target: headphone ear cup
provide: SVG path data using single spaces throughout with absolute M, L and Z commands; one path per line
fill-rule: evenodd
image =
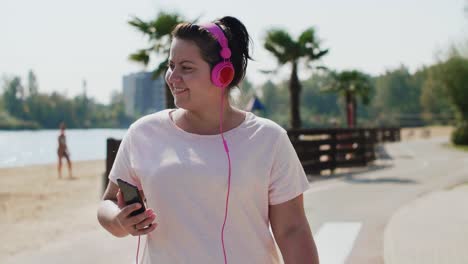
M 227 61 L 228 62 L 223 62 L 216 64 L 212 71 L 211 78 L 212 82 L 216 86 L 220 88 L 224 88 L 228 86 L 232 81 L 234 77 L 235 71 L 233 66 L 231 62 Z

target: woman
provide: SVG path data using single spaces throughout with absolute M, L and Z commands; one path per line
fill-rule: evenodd
M 317 252 L 304 211 L 302 194 L 309 186 L 306 176 L 285 130 L 274 122 L 235 108 L 229 102 L 229 90 L 238 85 L 245 75 L 249 53 L 249 36 L 245 27 L 240 21 L 232 17 L 225 17 L 212 23 L 201 25 L 183 23 L 174 28 L 167 72 L 165 78 L 173 94 L 177 109 L 167 109 L 140 119 L 131 125 L 121 144 L 113 167 L 109 175 L 110 181 L 98 211 L 98 219 L 103 227 L 117 237 L 147 235 L 143 256 L 143 263 L 279 263 L 280 258 L 275 246 L 276 241 L 285 263 L 318 263 Z M 124 206 L 116 181 L 120 178 L 137 186 L 147 201 L 147 211 L 136 216 L 129 216 L 136 209 L 136 205 Z
M 65 128 L 65 123 L 62 122 L 60 125 L 60 133 L 58 137 L 58 147 L 57 151 L 58 157 L 58 178 L 61 179 L 62 177 L 62 159 L 65 158 L 67 162 L 68 168 L 68 174 L 70 179 L 74 179 L 72 175 L 72 164 L 71 164 L 69 151 L 66 143 Z

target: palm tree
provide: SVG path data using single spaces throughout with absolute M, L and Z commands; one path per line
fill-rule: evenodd
M 271 29 L 267 31 L 267 35 L 265 40 L 264 47 L 276 57 L 280 66 L 291 62 L 292 70 L 289 82 L 290 100 L 290 125 L 292 129 L 301 128 L 301 121 L 299 109 L 299 98 L 301 90 L 301 84 L 298 78 L 298 64 L 301 59 L 305 59 L 305 62 L 308 67 L 312 67 L 308 63 L 318 60 L 323 56 L 328 53 L 328 49 L 322 50 L 320 48 L 320 42 L 315 33 L 315 29 L 311 27 L 304 31 L 299 37 L 297 41 L 293 40 L 289 33 L 281 29 Z
M 183 18 L 177 13 L 172 13 L 160 12 L 154 20 L 144 21 L 136 17 L 135 17 L 128 22 L 129 24 L 137 29 L 144 34 L 148 36 L 149 46 L 148 48 L 141 49 L 129 56 L 130 60 L 141 63 L 146 67 L 149 63 L 151 54 L 155 53 L 165 58 L 158 66 L 157 68 L 153 70 L 153 79 L 157 78 L 167 71 L 167 67 L 170 47 L 172 39 L 171 32 L 178 23 L 183 22 Z M 166 108 L 175 108 L 174 99 L 166 83 Z
M 359 71 L 355 70 L 349 71 L 343 71 L 339 73 L 335 72 L 331 72 L 331 82 L 326 89 L 331 92 L 336 92 L 341 94 L 345 99 L 347 118 L 347 123 L 349 128 L 355 127 L 357 122 L 357 102 L 356 97 L 360 97 L 363 104 L 367 105 L 369 102 L 370 93 L 372 89 L 372 84 L 369 77 L 365 74 Z

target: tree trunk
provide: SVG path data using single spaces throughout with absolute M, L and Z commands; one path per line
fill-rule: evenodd
M 347 124 L 348 128 L 350 128 L 354 127 L 354 120 L 353 122 L 354 115 L 354 111 L 353 107 L 352 98 L 351 92 L 347 91 L 346 90 L 345 99 L 346 108 Z
M 297 129 L 301 128 L 301 121 L 299 109 L 299 98 L 301 90 L 301 85 L 298 78 L 297 73 L 297 62 L 293 62 L 292 65 L 292 71 L 289 85 L 290 95 L 290 125 L 292 129 Z
M 352 96 L 352 101 L 353 117 L 353 127 L 357 127 L 357 104 L 355 96 Z

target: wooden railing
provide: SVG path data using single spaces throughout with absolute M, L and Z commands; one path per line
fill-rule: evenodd
M 355 129 L 310 129 L 288 130 L 288 134 L 302 164 L 306 173 L 318 173 L 324 170 L 329 170 L 333 171 L 338 168 L 361 166 L 365 166 L 376 158 L 375 148 L 378 143 L 387 142 L 394 142 L 400 140 L 400 128 L 357 128 Z
M 334 170 L 337 168 L 359 166 L 365 166 L 376 158 L 375 152 L 375 148 L 378 143 L 387 142 L 394 142 L 400 140 L 400 128 L 359 128 L 355 129 L 310 129 L 288 130 L 288 134 L 302 164 L 306 173 L 317 173 L 323 170 Z M 121 140 L 119 139 L 107 138 L 106 165 L 106 169 L 103 182 L 105 188 L 108 183 L 108 177 L 115 159 Z

